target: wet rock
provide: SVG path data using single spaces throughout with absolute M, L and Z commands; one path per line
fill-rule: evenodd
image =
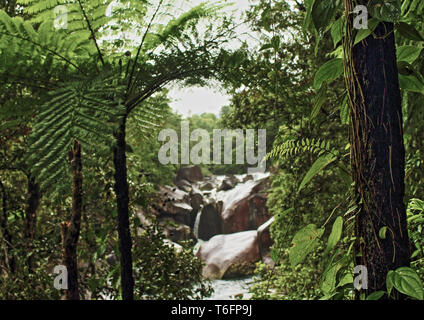
M 275 218 L 273 217 L 263 224 L 257 229 L 258 235 L 258 244 L 260 253 L 263 260 L 265 261 L 266 256 L 269 254 L 269 249 L 273 243 L 270 232 L 270 227 L 273 222 L 274 222 Z
M 193 183 L 193 182 L 200 181 L 203 179 L 203 175 L 199 166 L 190 166 L 188 167 L 183 167 L 178 170 L 177 175 L 175 181 L 176 181 L 176 185 L 182 180 L 186 180 Z
M 215 186 L 210 182 L 207 182 L 200 184 L 200 190 L 203 191 L 209 191 L 215 188 Z
M 191 206 L 193 209 L 190 214 L 190 222 L 189 224 L 190 228 L 194 228 L 195 221 L 198 214 L 202 207 L 203 207 L 204 203 L 203 195 L 201 193 L 197 188 L 193 188 L 192 192 L 190 194 L 190 202 Z
M 247 174 L 247 176 L 246 174 L 242 180 L 243 184 L 244 183 L 248 181 L 253 180 L 253 176 L 249 174 Z
M 230 176 L 223 180 L 218 189 L 218 191 L 226 191 L 231 189 L 234 188 L 237 183 L 239 183 L 239 181 L 234 175 L 230 175 Z
M 184 179 L 180 179 L 182 180 L 176 180 L 175 183 L 178 188 L 186 192 L 190 192 L 192 189 L 192 184 L 188 181 Z
M 201 193 L 193 192 L 191 192 L 190 195 L 190 204 L 194 211 L 195 210 L 199 210 L 203 204 L 203 197 Z
M 257 240 L 257 230 L 224 235 L 223 234 L 217 235 L 202 244 L 196 254 L 201 259 L 206 263 L 202 272 L 204 277 L 208 279 L 224 279 L 240 277 L 252 274 L 255 268 L 255 263 L 261 259 Z
M 218 198 L 223 200 L 223 210 L 222 214 L 223 224 L 223 233 L 227 234 L 250 230 L 256 230 L 261 225 L 271 218 L 266 206 L 266 193 L 261 193 L 267 185 L 264 181 L 260 180 L 258 181 L 249 181 L 244 184 L 237 185 L 234 189 L 225 192 L 221 191 L 218 195 Z
M 157 215 L 161 217 L 171 217 L 175 220 L 181 223 L 188 225 L 190 224 L 191 217 L 190 216 L 193 209 L 190 204 L 190 197 L 189 193 L 183 191 L 177 188 L 172 188 L 168 186 L 160 188 L 158 200 L 160 204 L 155 206 L 156 210 L 158 211 Z
M 199 239 L 207 241 L 214 236 L 222 233 L 222 218 L 219 211 L 219 205 L 215 204 L 208 204 L 203 207 L 198 215 L 197 215 L 193 231 L 198 240 Z

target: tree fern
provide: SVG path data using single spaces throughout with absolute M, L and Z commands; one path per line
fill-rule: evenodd
M 75 138 L 83 143 L 85 151 L 95 156 L 103 155 L 110 152 L 113 142 L 113 133 L 116 128 L 114 124 L 124 113 L 124 108 L 117 99 L 123 90 L 122 86 L 113 85 L 110 78 L 101 76 L 91 81 L 73 81 L 65 84 L 61 88 L 49 93 L 50 98 L 42 107 L 42 112 L 38 115 L 30 137 L 31 142 L 29 150 L 28 163 L 32 169 L 33 174 L 41 184 L 42 189 L 54 183 L 61 187 L 67 186 L 68 164 L 67 153 Z

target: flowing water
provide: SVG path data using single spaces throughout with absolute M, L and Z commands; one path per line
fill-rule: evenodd
M 249 288 L 253 280 L 252 276 L 247 278 L 226 280 L 215 280 L 211 281 L 212 287 L 214 288 L 214 292 L 211 297 L 204 300 L 235 300 L 239 297 L 244 300 L 250 299 Z

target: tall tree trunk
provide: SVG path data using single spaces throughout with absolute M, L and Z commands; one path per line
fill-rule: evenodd
M 117 216 L 120 254 L 121 274 L 121 278 L 122 298 L 125 300 L 133 300 L 134 288 L 134 283 L 132 265 L 132 242 L 130 230 L 129 215 L 129 189 L 127 179 L 126 146 L 126 120 L 124 117 L 119 131 L 116 135 L 116 146 L 114 150 L 115 183 L 114 187 L 117 199 Z
M 36 227 L 36 213 L 39 205 L 41 194 L 40 196 L 39 184 L 35 182 L 35 179 L 28 174 L 28 194 L 25 219 L 25 229 L 24 233 L 26 239 L 28 252 L 31 252 L 33 248 L 33 243 L 35 239 Z M 29 255 L 27 259 L 27 264 L 29 273 L 33 273 L 33 255 Z
M 375 36 L 370 36 L 352 48 L 352 38 L 350 42 L 349 51 L 347 83 L 351 104 L 351 165 L 358 207 L 356 225 L 357 250 L 361 253 L 355 264 L 367 266 L 368 276 L 368 293 L 385 289 L 387 272 L 401 266 L 408 266 L 410 256 L 405 207 L 403 200 L 405 188 L 404 184 L 405 152 L 403 141 L 401 98 L 399 86 L 395 42 L 392 23 L 380 23 L 374 31 Z M 352 12 L 352 0 L 347 0 L 346 12 Z M 352 21 L 349 16 L 348 37 L 352 35 Z M 380 237 L 379 233 L 383 226 L 387 228 L 384 236 Z M 365 6 L 367 1 L 358 1 Z
M 61 225 L 62 239 L 62 254 L 63 264 L 66 266 L 68 275 L 68 288 L 66 291 L 66 300 L 79 300 L 78 276 L 77 261 L 77 248 L 80 231 L 82 212 L 82 201 L 83 197 L 82 192 L 82 171 L 81 148 L 81 144 L 75 139 L 73 151 L 70 154 L 70 161 L 73 179 L 72 200 L 72 209 L 70 221 L 63 222 Z

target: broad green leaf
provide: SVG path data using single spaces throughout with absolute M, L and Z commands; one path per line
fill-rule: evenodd
M 386 278 L 386 287 L 389 297 L 394 285 L 394 283 L 395 271 L 391 270 L 387 273 Z
M 391 22 L 395 22 L 399 20 L 401 13 L 401 0 L 371 0 L 368 4 L 369 11 L 372 16 L 382 21 Z
M 337 262 L 327 270 L 323 276 L 323 280 L 321 284 L 321 289 L 326 295 L 332 292 L 336 287 L 336 279 L 337 273 L 343 265 Z
M 396 28 L 399 33 L 399 34 L 407 39 L 417 41 L 424 41 L 424 39 L 420 32 L 415 29 L 415 27 L 411 25 L 404 22 L 400 22 L 400 23 L 396 25 Z
M 337 287 L 339 287 L 343 286 L 347 284 L 352 284 L 354 280 L 352 274 L 350 273 L 345 274 L 343 277 L 342 277 L 340 281 L 337 285 Z
M 412 75 L 407 75 L 399 74 L 399 84 L 401 89 L 413 92 L 416 92 L 424 94 L 424 85 L 416 76 Z
M 333 162 L 337 159 L 336 157 L 330 154 L 329 154 L 322 156 L 316 160 L 303 179 L 298 189 L 298 193 L 314 176 L 320 172 L 328 165 Z
M 410 45 L 404 45 L 406 46 L 401 46 L 397 48 L 397 61 L 403 61 L 408 63 L 411 64 L 418 58 L 423 48 L 421 47 Z
M 327 246 L 325 251 L 327 252 L 333 249 L 341 238 L 343 227 L 343 218 L 339 216 L 339 218 L 338 216 L 333 224 L 332 229 L 332 230 L 328 239 Z
M 312 7 L 312 19 L 316 29 L 320 32 L 325 30 L 329 24 L 330 24 L 342 2 L 341 0 L 315 0 L 315 1 Z
M 334 22 L 331 28 L 331 35 L 333 40 L 334 46 L 335 49 L 337 45 L 342 39 L 344 31 L 343 29 L 344 25 L 344 17 L 340 17 L 335 23 Z
M 296 233 L 292 241 L 291 248 L 289 254 L 289 260 L 292 267 L 293 267 L 302 262 L 306 257 L 318 244 L 319 238 L 324 234 L 324 229 L 320 228 L 319 230 L 315 224 L 309 224 Z
M 341 253 L 338 251 L 333 254 L 333 255 L 329 260 L 328 266 L 326 268 L 321 278 L 320 285 L 322 291 L 327 295 L 331 293 L 337 286 L 336 287 L 337 278 L 337 274 L 342 267 L 347 265 L 345 264 L 348 263 L 349 259 L 347 256 L 344 256 L 340 259 L 333 263 L 335 257 L 339 255 Z
M 304 2 L 306 9 L 306 14 L 305 19 L 303 25 L 303 29 L 306 31 L 311 31 L 311 29 L 312 23 L 311 25 L 312 19 L 312 8 L 315 1 L 316 0 L 305 0 Z
M 336 79 L 342 74 L 344 69 L 343 60 L 339 58 L 338 58 L 331 60 L 322 65 L 315 75 L 314 84 L 313 86 L 315 90 L 318 90 L 321 86 L 323 82 Z
M 367 296 L 366 300 L 378 300 L 382 297 L 384 296 L 385 292 L 383 291 L 376 291 L 372 293 L 368 296 Z
M 350 118 L 349 111 L 348 96 L 346 95 L 344 99 L 340 108 L 340 115 L 341 123 L 344 124 L 349 124 L 349 116 Z
M 416 271 L 411 268 L 407 267 L 400 267 L 395 271 L 394 282 L 394 287 L 400 292 L 416 299 L 420 300 L 424 300 L 424 293 L 423 284 L 419 276 Z
M 379 237 L 382 239 L 386 239 L 387 226 L 382 227 L 379 231 Z
M 374 18 L 372 18 L 368 20 L 368 28 L 366 29 L 359 29 L 356 35 L 354 45 L 355 45 L 363 40 L 369 36 L 370 36 L 377 26 L 379 22 L 379 20 Z
M 313 120 L 319 113 L 322 107 L 327 99 L 327 85 L 324 83 L 318 91 L 315 101 L 313 109 L 311 113 L 311 117 L 310 120 Z

